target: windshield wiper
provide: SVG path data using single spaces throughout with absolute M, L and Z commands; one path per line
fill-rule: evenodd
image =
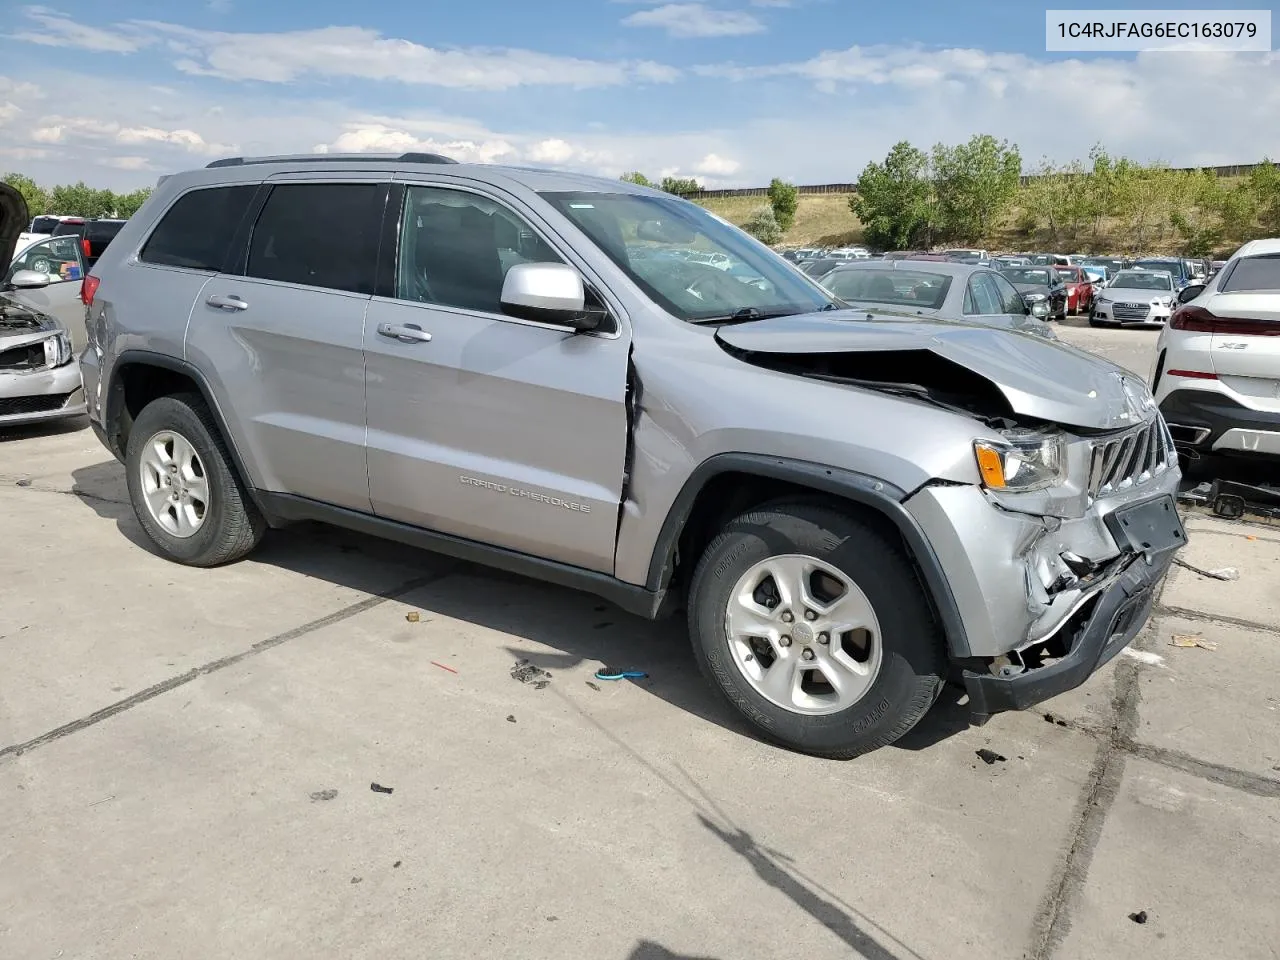
M 790 309 L 763 311 L 755 307 L 744 307 L 731 314 L 719 316 L 693 319 L 688 322 L 698 325 L 738 323 L 789 316 L 793 316 L 811 311 Z M 842 309 L 842 307 L 833 302 L 813 312 L 822 312 Z

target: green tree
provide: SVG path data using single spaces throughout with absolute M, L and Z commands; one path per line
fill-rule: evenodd
M 777 224 L 784 233 L 790 229 L 794 223 L 798 202 L 798 191 L 795 186 L 775 177 L 771 182 L 768 191 L 769 201 Z
M 938 143 L 933 149 L 932 170 L 937 210 L 936 220 L 938 232 L 943 236 L 964 242 L 973 242 L 989 236 L 993 227 L 1009 208 L 1018 190 L 1021 173 L 1021 157 L 1017 146 L 985 134 L 974 136 L 966 143 L 951 148 Z
M 692 178 L 679 178 L 671 176 L 666 176 L 661 180 L 660 189 L 668 193 L 683 197 L 693 193 L 700 192 L 703 188 L 697 180 Z
M 1254 204 L 1256 226 L 1250 225 L 1256 231 L 1256 236 L 1280 237 L 1280 168 L 1268 158 L 1264 158 L 1251 172 L 1246 182 Z M 1243 238 L 1250 239 L 1250 235 Z
M 48 193 L 31 178 L 22 174 L 15 172 L 4 174 L 3 181 L 17 190 L 22 196 L 26 204 L 30 217 L 50 212 L 50 201 Z
M 64 215 L 88 217 L 95 215 L 99 197 L 97 191 L 87 186 L 82 180 L 72 185 L 56 185 L 51 192 L 51 204 L 53 212 Z
M 905 249 L 917 243 L 928 243 L 931 238 L 933 219 L 933 196 L 928 156 L 906 141 L 901 141 L 892 148 L 882 164 L 872 162 L 865 167 L 858 180 L 857 191 L 850 199 L 850 208 L 864 225 L 864 236 L 867 242 L 880 249 Z
M 126 219 L 133 216 L 152 193 L 152 188 L 141 188 L 130 193 L 117 195 L 115 199 L 115 216 Z
M 773 209 L 769 206 L 761 206 L 754 210 L 743 226 L 744 230 L 761 242 L 771 246 L 780 243 L 783 237 L 783 231 L 775 216 Z
M 619 179 L 624 182 L 627 182 L 647 187 L 654 187 L 653 182 L 649 180 L 646 175 L 639 171 L 634 171 L 623 174 Z

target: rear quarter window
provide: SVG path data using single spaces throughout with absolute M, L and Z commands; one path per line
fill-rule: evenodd
M 218 272 L 222 270 L 233 238 L 257 189 L 256 184 L 197 189 L 185 194 L 166 212 L 142 248 L 138 258 L 144 263 Z
M 1269 292 L 1280 291 L 1280 254 L 1267 255 L 1243 258 L 1237 261 L 1234 267 L 1225 279 L 1221 287 L 1222 292 Z

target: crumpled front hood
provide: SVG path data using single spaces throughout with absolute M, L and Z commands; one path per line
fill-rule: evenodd
M 1156 411 L 1148 389 L 1140 378 L 1109 362 L 1060 341 L 951 321 L 867 314 L 860 311 L 839 311 L 767 319 L 721 328 L 716 335 L 717 341 L 738 352 L 795 356 L 815 355 L 931 352 L 990 381 L 1017 414 L 1059 424 L 1097 430 L 1120 429 L 1149 419 Z

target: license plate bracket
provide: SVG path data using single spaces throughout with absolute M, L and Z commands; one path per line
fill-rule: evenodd
M 1173 496 L 1164 495 L 1159 497 L 1117 509 L 1106 517 L 1106 524 L 1118 546 L 1149 556 L 1172 551 L 1186 545 L 1187 535 L 1177 512 Z

